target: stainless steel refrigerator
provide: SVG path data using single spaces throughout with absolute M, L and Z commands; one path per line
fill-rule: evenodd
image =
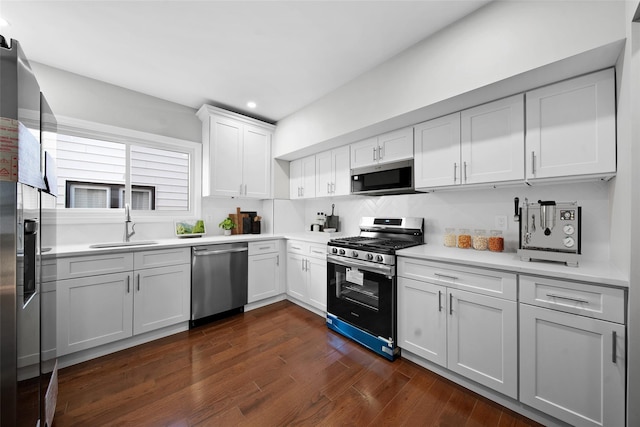
M 46 389 L 57 390 L 57 377 L 55 365 L 55 351 L 43 357 L 41 270 L 42 254 L 41 236 L 45 230 L 41 225 L 42 214 L 41 205 L 48 197 L 41 139 L 45 135 L 50 135 L 55 119 L 41 93 L 38 83 L 18 42 L 12 39 L 9 43 L 0 37 L 0 294 L 0 426 L 44 426 L 52 422 L 51 404 L 55 405 L 55 396 L 46 397 Z M 51 327 L 43 328 L 51 335 Z

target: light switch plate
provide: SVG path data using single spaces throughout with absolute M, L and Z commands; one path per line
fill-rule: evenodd
M 507 216 L 503 215 L 498 215 L 494 217 L 494 225 L 495 229 L 502 230 L 507 230 L 508 226 L 508 223 Z

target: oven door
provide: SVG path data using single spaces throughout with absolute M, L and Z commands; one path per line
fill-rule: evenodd
M 395 266 L 391 266 L 365 262 L 331 255 L 327 255 L 327 312 L 375 336 L 381 337 L 395 342 L 396 329 L 395 322 L 396 289 Z

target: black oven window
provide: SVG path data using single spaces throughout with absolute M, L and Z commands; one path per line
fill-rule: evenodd
M 378 282 L 366 278 L 362 272 L 356 269 L 347 268 L 344 273 L 336 272 L 336 280 L 338 284 L 336 288 L 338 293 L 337 298 L 345 300 L 360 305 L 377 312 L 379 308 L 379 286 Z

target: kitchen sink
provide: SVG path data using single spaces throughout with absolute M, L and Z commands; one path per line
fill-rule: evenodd
M 159 242 L 153 241 L 131 241 L 129 242 L 113 242 L 97 244 L 90 245 L 89 248 L 95 248 L 93 249 L 104 248 L 109 248 L 126 247 L 137 246 L 154 245 Z

